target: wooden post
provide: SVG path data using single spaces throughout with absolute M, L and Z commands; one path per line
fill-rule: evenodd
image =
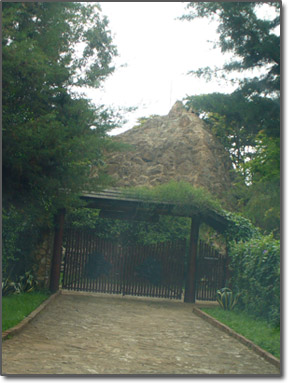
M 56 223 L 55 228 L 54 244 L 53 251 L 53 255 L 51 268 L 50 285 L 50 291 L 53 293 L 59 290 L 60 271 L 61 267 L 62 244 L 63 240 L 64 223 L 65 213 L 65 209 L 60 209 L 57 214 L 55 218 Z
M 192 219 L 190 237 L 190 243 L 188 259 L 188 265 L 186 281 L 184 300 L 184 302 L 195 303 L 196 293 L 196 275 L 197 255 L 197 251 L 198 239 L 199 235 L 200 221 L 199 217 L 195 216 Z

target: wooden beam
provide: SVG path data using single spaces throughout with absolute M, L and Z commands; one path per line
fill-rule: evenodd
M 91 195 L 87 194 L 80 197 L 85 203 L 85 207 L 89 208 L 102 209 L 106 211 L 110 210 L 121 211 L 127 211 L 136 210 L 146 212 L 152 212 L 158 215 L 164 215 L 180 217 L 190 217 L 194 216 L 193 211 L 191 212 L 193 205 L 185 207 L 184 205 L 172 203 L 146 200 L 124 198 L 123 196 L 119 199 L 115 196 L 105 195 L 105 193 Z M 227 218 L 213 210 L 209 210 L 201 215 L 201 221 L 212 227 L 217 231 L 221 233 L 225 231 L 229 223 Z
M 190 242 L 188 260 L 188 265 L 185 290 L 184 298 L 184 302 L 195 303 L 196 297 L 196 281 L 197 253 L 199 233 L 199 230 L 201 222 L 199 216 L 194 216 L 192 219 L 190 237 Z
M 55 231 L 53 251 L 53 255 L 51 268 L 50 285 L 50 291 L 53 293 L 59 290 L 60 271 L 61 265 L 62 247 L 64 227 L 65 209 L 60 209 L 57 214 L 55 218 Z
M 99 214 L 100 219 L 101 218 L 116 219 L 122 220 L 139 221 L 154 222 L 153 223 L 159 222 L 159 215 L 152 214 L 148 212 L 127 211 L 122 211 L 104 210 L 102 209 Z

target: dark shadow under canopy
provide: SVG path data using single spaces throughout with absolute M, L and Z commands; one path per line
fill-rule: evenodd
M 120 190 L 114 189 L 108 189 L 100 192 L 90 193 L 84 193 L 79 197 L 86 202 L 86 208 L 95 208 L 100 210 L 99 216 L 103 218 L 119 219 L 140 221 L 157 222 L 159 219 L 159 215 L 166 215 L 182 217 L 196 217 L 200 222 L 208 225 L 220 233 L 223 233 L 228 226 L 230 222 L 225 216 L 214 210 L 207 208 L 203 211 L 199 212 L 199 208 L 193 206 L 193 203 L 188 205 L 179 203 L 165 202 L 154 200 L 149 200 L 143 199 L 127 194 L 124 195 Z

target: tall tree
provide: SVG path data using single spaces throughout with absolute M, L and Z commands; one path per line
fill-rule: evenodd
M 39 217 L 50 219 L 56 209 L 67 202 L 67 195 L 63 190 L 74 192 L 97 185 L 101 180 L 88 178 L 92 166 L 101 167 L 103 159 L 103 150 L 110 146 L 106 132 L 114 126 L 113 117 L 105 108 L 96 106 L 79 94 L 82 87 L 99 87 L 106 78 L 114 71 L 113 58 L 117 53 L 109 31 L 107 18 L 102 16 L 99 5 L 84 4 L 72 2 L 23 2 L 21 3 L 3 3 L 3 32 L 2 36 L 3 56 L 3 189 L 4 202 L 9 201 L 20 206 L 29 204 L 37 209 Z
M 234 168 L 245 176 L 245 165 L 248 160 L 255 158 L 256 153 L 255 146 L 260 141 L 258 136 L 261 131 L 261 138 L 264 132 L 270 138 L 278 138 L 280 133 L 279 127 L 280 121 L 280 104 L 271 98 L 256 95 L 248 98 L 244 96 L 242 92 L 238 90 L 231 94 L 215 93 L 205 95 L 187 96 L 186 101 L 186 108 L 191 108 L 200 114 L 212 131 L 222 143 L 230 155 Z
M 57 209 L 76 203 L 78 193 L 82 190 L 94 189 L 107 182 L 104 172 L 104 152 L 113 148 L 107 133 L 117 122 L 113 113 L 103 106 L 97 106 L 80 94 L 83 87 L 100 87 L 103 82 L 114 70 L 113 59 L 117 52 L 112 40 L 107 18 L 103 16 L 98 4 L 71 2 L 3 2 L 2 7 L 2 17 L 3 123 L 3 271 L 7 277 L 12 269 L 14 274 L 20 274 L 30 269 L 34 262 L 30 255 L 33 251 L 44 230 L 53 225 L 53 216 Z M 97 177 L 90 178 L 92 168 L 97 170 Z
M 183 20 L 192 20 L 196 18 L 207 18 L 216 20 L 218 24 L 217 31 L 220 39 L 214 45 L 220 47 L 223 53 L 228 52 L 233 54 L 233 59 L 224 64 L 222 68 L 208 67 L 199 69 L 190 73 L 197 76 L 206 78 L 207 82 L 217 77 L 232 81 L 238 85 L 237 89 L 231 94 L 223 94 L 217 93 L 205 95 L 187 97 L 187 106 L 197 110 L 208 123 L 212 131 L 216 134 L 230 154 L 236 170 L 244 177 L 246 185 L 237 184 L 236 193 L 240 199 L 239 204 L 241 211 L 266 231 L 273 231 L 280 234 L 280 36 L 279 32 L 280 18 L 280 2 L 274 2 L 264 3 L 270 11 L 270 18 L 264 19 L 258 15 L 263 8 L 264 2 L 192 2 L 187 5 L 188 14 L 181 16 Z
M 182 17 L 183 20 L 192 20 L 196 18 L 207 18 L 216 20 L 218 23 L 217 31 L 219 36 L 219 41 L 214 44 L 220 47 L 223 53 L 228 52 L 233 54 L 233 59 L 224 65 L 223 68 L 213 68 L 207 67 L 195 72 L 201 76 L 206 75 L 210 78 L 214 75 L 221 73 L 224 78 L 231 72 L 239 72 L 249 74 L 249 71 L 257 69 L 254 77 L 248 76 L 243 79 L 238 78 L 238 83 L 242 90 L 246 95 L 257 94 L 267 95 L 278 98 L 280 90 L 280 37 L 278 29 L 280 24 L 280 11 L 281 3 L 277 1 L 267 2 L 258 2 L 196 2 L 188 3 L 187 8 L 190 12 Z M 275 17 L 268 19 L 264 19 L 256 15 L 264 4 L 270 8 L 270 14 Z

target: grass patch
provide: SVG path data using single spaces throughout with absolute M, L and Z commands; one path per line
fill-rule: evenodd
M 232 311 L 225 311 L 219 307 L 214 308 L 201 308 L 202 311 L 213 317 L 222 323 L 226 325 L 238 333 L 244 336 L 260 347 L 269 352 L 276 357 L 280 359 L 280 329 L 271 327 L 266 321 L 259 319 L 253 318 L 246 313 L 241 311 L 236 310 Z
M 20 322 L 26 317 L 35 309 L 45 300 L 49 297 L 49 293 L 43 292 L 33 292 L 29 293 L 24 293 L 2 297 L 2 332 L 14 326 Z

